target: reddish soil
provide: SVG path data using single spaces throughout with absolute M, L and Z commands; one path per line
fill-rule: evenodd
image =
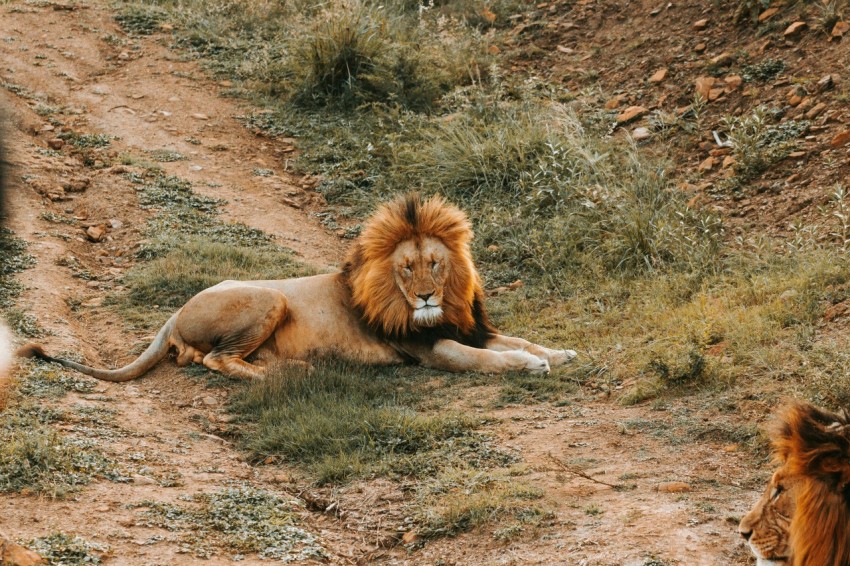
M 181 495 L 217 491 L 234 479 L 289 496 L 303 495 L 303 527 L 319 536 L 333 563 L 642 565 L 654 558 L 668 565 L 753 564 L 735 531 L 738 519 L 758 495 L 766 472 L 753 466 L 753 455 L 735 444 L 677 432 L 720 417 L 697 396 L 684 399 L 662 412 L 647 406 L 624 408 L 589 395 L 568 406 L 521 406 L 486 412 L 496 423 L 488 426 L 504 448 L 515 451 L 532 471 L 524 479 L 542 487 L 555 518 L 532 535 L 501 543 L 487 527 L 411 550 L 393 544 L 405 494 L 392 482 L 377 480 L 319 492 L 318 498 L 337 501 L 341 514 L 317 513 L 315 500 L 284 466 L 250 466 L 232 442 L 209 433 L 225 423 L 224 390 L 208 389 L 167 362 L 132 384 L 100 384 L 92 394 L 69 394 L 61 403 L 114 409 L 122 434 L 101 443 L 108 456 L 129 464 L 131 454 L 143 454 L 149 478 L 180 473 L 181 485 L 167 489 L 143 480 L 125 484 L 97 481 L 65 501 L 18 494 L 0 494 L 0 531 L 20 542 L 62 530 L 108 546 L 107 564 L 196 564 L 169 533 L 139 524 L 138 512 L 125 506 L 147 499 L 176 502 Z M 100 300 L 132 264 L 148 213 L 140 209 L 132 184 L 114 169 L 90 169 L 68 152 L 54 154 L 44 151 L 57 132 L 35 111 L 40 104 L 67 108 L 61 119 L 73 131 L 118 136 L 105 151 L 145 157 L 147 150 L 176 150 L 190 159 L 160 165 L 169 173 L 191 180 L 198 192 L 227 199 L 226 216 L 266 231 L 320 269 L 338 265 L 346 243 L 325 229 L 311 212 L 321 210 L 322 199 L 310 189 L 310 182 L 286 172 L 292 143 L 256 137 L 235 117 L 251 110 L 217 94 L 221 87 L 154 37 L 130 39 L 116 24 L 107 3 L 93 1 L 68 11 L 53 4 L 16 2 L 0 5 L 0 81 L 26 90 L 0 90 L 0 105 L 11 117 L 11 156 L 19 182 L 12 200 L 12 229 L 28 242 L 39 263 L 22 277 L 28 287 L 20 302 L 52 334 L 45 340 L 52 350 L 79 351 L 90 363 L 114 366 L 131 360 L 130 350 L 151 338 L 134 332 Z M 684 3 L 651 17 L 655 4 L 630 2 L 628 11 L 612 10 L 613 2 L 552 3 L 551 23 L 535 40 L 547 56 L 534 63 L 570 84 L 574 68 L 597 69 L 602 86 L 622 85 L 629 102 L 673 107 L 690 102 L 690 84 L 705 56 L 764 44 L 749 30 L 741 33 L 718 15 L 728 3 L 704 14 Z M 846 149 L 826 150 L 827 140 L 850 120 L 850 110 L 833 105 L 816 124 L 823 127 L 804 143 L 806 158 L 771 171 L 764 182 L 782 184 L 781 198 L 762 193 L 718 204 L 735 209 L 742 225 L 783 225 L 793 203 L 821 201 L 829 181 L 848 174 Z M 847 53 L 820 58 L 814 53 L 826 40 L 813 32 L 792 46 L 768 45 L 796 65 L 816 61 L 807 77 L 848 68 Z M 98 278 L 94 284 L 78 279 L 56 261 L 71 255 Z M 789 71 L 763 88 L 768 100 L 783 97 L 794 74 Z M 749 106 L 751 98 L 734 91 L 710 108 Z M 84 236 L 84 226 L 109 225 L 106 240 L 94 244 Z M 701 149 L 676 154 L 679 165 L 692 168 L 705 157 Z M 79 227 L 52 223 L 41 216 L 50 212 L 80 219 Z M 644 82 L 658 67 L 670 67 L 667 81 L 655 87 Z M 89 179 L 84 192 L 70 192 L 59 188 L 76 178 Z M 708 30 L 696 35 L 689 26 L 702 16 L 712 20 Z M 692 56 L 693 44 L 703 37 L 709 46 L 704 57 Z M 797 182 L 785 179 L 803 163 L 808 163 Z M 273 177 L 255 176 L 256 168 L 273 169 Z M 684 491 L 669 491 L 672 482 L 685 482 Z M 231 558 L 221 554 L 207 563 L 228 563 Z M 831 158 L 835 168 L 817 167 Z M 676 27 L 673 40 L 662 31 Z M 242 563 L 264 562 L 250 555 Z M 83 305 L 72 312 L 69 299 Z M 598 482 L 626 486 L 617 490 Z

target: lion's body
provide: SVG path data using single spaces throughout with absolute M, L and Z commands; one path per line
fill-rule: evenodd
M 138 377 L 162 359 L 172 347 L 177 351 L 177 364 L 201 363 L 213 370 L 248 379 L 264 376 L 266 365 L 276 361 L 304 364 L 313 356 L 334 355 L 371 364 L 393 364 L 414 361 L 429 367 L 451 371 L 475 371 L 495 373 L 513 370 L 547 373 L 551 365 L 563 364 L 576 356 L 572 350 L 551 350 L 517 338 L 502 336 L 489 324 L 483 302 L 483 290 L 469 250 L 471 229 L 464 213 L 436 197 L 422 203 L 417 197 L 406 197 L 383 206 L 368 222 L 340 273 L 272 281 L 225 281 L 197 294 L 165 324 L 147 350 L 136 361 L 118 370 L 102 370 L 47 356 L 38 346 L 31 346 L 20 353 L 47 358 L 101 379 L 120 382 Z
M 741 524 L 739 529 L 744 537 L 752 539 L 755 532 L 747 521 L 755 516 L 759 511 L 772 509 L 781 520 L 773 520 L 770 524 L 776 538 L 785 540 L 785 561 L 780 562 L 789 566 L 850 566 L 850 420 L 845 413 L 837 414 L 822 410 L 806 403 L 795 403 L 784 411 L 772 436 L 774 450 L 781 467 L 776 471 L 766 494 Z M 781 506 L 779 497 L 765 505 L 765 499 L 779 485 L 787 498 Z

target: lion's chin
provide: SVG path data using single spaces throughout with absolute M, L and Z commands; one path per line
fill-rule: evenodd
M 414 310 L 412 315 L 413 321 L 416 325 L 429 327 L 435 325 L 440 322 L 443 314 L 443 309 L 439 306 L 426 306 Z

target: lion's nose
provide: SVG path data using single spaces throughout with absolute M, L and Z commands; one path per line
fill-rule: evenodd
M 752 530 L 748 531 L 743 531 L 739 530 L 739 533 L 745 541 L 749 540 L 752 534 Z
M 427 302 L 429 298 L 433 295 L 433 292 L 429 292 L 427 293 L 416 293 L 417 297 Z

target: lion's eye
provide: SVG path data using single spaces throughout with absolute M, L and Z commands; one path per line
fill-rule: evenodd
M 439 266 L 439 262 L 435 260 L 431 263 L 432 270 L 437 270 L 437 269 Z
M 784 487 L 781 485 L 777 485 L 774 487 L 774 491 L 772 497 L 774 500 L 784 491 Z
M 402 270 L 404 274 L 408 275 L 412 274 L 412 270 L 410 266 L 408 265 L 407 265 L 403 267 Z

